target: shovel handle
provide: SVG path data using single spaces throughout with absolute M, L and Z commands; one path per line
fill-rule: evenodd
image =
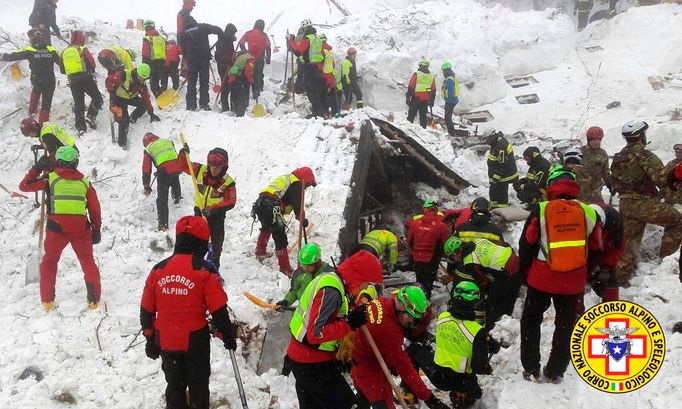
M 367 340 L 384 373 L 385 376 L 390 385 L 399 401 L 403 409 L 409 409 L 404 399 L 400 390 L 396 384 L 387 366 L 366 325 L 362 325 L 360 328 L 363 334 Z

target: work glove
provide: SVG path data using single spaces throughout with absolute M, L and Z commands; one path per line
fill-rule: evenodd
M 344 336 L 344 337 L 341 341 L 338 349 L 336 353 L 336 360 L 342 362 L 346 363 L 350 363 L 351 361 L 353 349 L 355 333 L 354 332 L 350 332 Z
M 159 358 L 160 354 L 160 348 L 156 343 L 153 337 L 146 337 L 145 353 L 147 357 L 153 360 L 155 360 Z
M 277 311 L 283 311 L 284 307 L 286 307 L 288 306 L 288 302 L 285 300 L 280 300 L 282 301 L 278 301 L 275 305 L 277 306 Z
M 144 192 L 145 196 L 148 196 L 150 193 L 151 195 L 152 189 L 149 185 L 145 185 L 144 188 Z
M 309 222 L 307 218 L 304 218 L 303 222 L 302 223 L 303 228 L 307 228 L 309 224 Z
M 152 123 L 156 121 L 160 121 L 160 119 L 155 113 L 151 113 L 149 114 L 150 118 L 150 123 Z
M 204 208 L 203 210 L 202 208 L 201 214 L 206 218 L 210 218 L 214 213 L 214 211 L 212 209 L 208 208 Z
M 46 155 L 41 156 L 39 160 L 35 163 L 35 168 L 42 172 L 42 171 L 46 170 L 49 166 L 50 161 L 49 157 L 45 154 Z
M 434 395 L 432 393 L 432 395 L 429 399 L 425 401 L 426 406 L 430 409 L 449 409 L 449 406 L 444 403 Z
M 236 350 L 237 346 L 236 342 L 235 329 L 234 327 L 231 323 L 226 334 L 222 334 L 221 333 L 223 342 L 225 349 L 232 350 L 232 351 Z
M 95 244 L 96 244 L 100 243 L 101 239 L 101 232 L 98 230 L 93 230 L 92 233 L 92 243 Z
M 487 342 L 488 350 L 490 354 L 497 354 L 500 350 L 501 346 L 500 342 L 496 340 L 496 339 L 489 335 L 487 338 Z
M 356 329 L 367 323 L 366 310 L 366 305 L 362 305 L 357 307 L 349 313 L 346 317 L 348 323 L 352 330 Z
M 119 122 L 122 120 L 123 114 L 123 108 L 117 105 L 111 105 L 110 107 L 110 111 L 112 112 L 114 119 L 115 122 Z
M 182 156 L 190 154 L 190 147 L 186 144 L 184 144 L 182 148 L 178 151 L 178 156 Z

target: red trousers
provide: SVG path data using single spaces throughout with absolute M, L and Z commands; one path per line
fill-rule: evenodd
M 84 275 L 84 280 L 86 285 L 88 302 L 99 302 L 101 290 L 100 277 L 100 273 L 93 257 L 92 231 L 89 228 L 79 232 L 61 233 L 46 229 L 46 235 L 44 243 L 44 255 L 40 265 L 40 288 L 41 302 L 52 302 L 55 297 L 55 287 L 58 263 L 62 253 L 67 244 L 71 245 L 81 265 Z

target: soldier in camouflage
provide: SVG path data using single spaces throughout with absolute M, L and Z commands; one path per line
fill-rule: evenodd
M 604 134 L 603 129 L 597 126 L 593 126 L 588 129 L 586 133 L 587 144 L 581 148 L 582 158 L 582 164 L 590 177 L 590 184 L 589 191 L 581 192 L 582 200 L 592 203 L 602 203 L 604 200 L 601 193 L 604 186 L 608 186 L 611 191 L 611 175 L 609 171 L 608 155 L 604 149 L 600 147 Z
M 575 175 L 575 180 L 579 188 L 580 194 L 579 192 L 578 200 L 586 203 L 592 202 L 589 200 L 589 192 L 593 191 L 592 180 L 586 168 L 583 165 L 583 159 L 581 153 L 576 149 L 570 149 L 565 151 L 563 155 L 564 160 L 563 164 L 564 168 L 571 169 Z M 596 202 L 602 202 L 601 198 Z
M 667 186 L 662 191 L 664 196 L 665 202 L 675 206 L 677 204 L 682 205 L 682 190 L 680 189 L 674 190 Z M 669 176 L 674 170 L 677 165 L 682 162 L 682 144 L 675 144 L 673 147 L 676 158 L 667 163 L 664 169 L 664 173 Z
M 615 269 L 621 287 L 628 287 L 635 268 L 640 245 L 646 225 L 655 224 L 665 228 L 659 253 L 660 257 L 665 257 L 677 251 L 682 241 L 682 214 L 669 204 L 660 201 L 658 188 L 666 188 L 667 179 L 662 162 L 655 154 L 645 149 L 648 124 L 643 121 L 630 121 L 623 126 L 622 133 L 628 144 L 615 155 L 611 167 L 613 189 L 620 195 L 620 212 L 624 220 L 624 235 L 629 241 L 626 251 Z

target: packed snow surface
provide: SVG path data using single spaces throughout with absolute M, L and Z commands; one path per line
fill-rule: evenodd
M 194 161 L 203 161 L 209 149 L 220 145 L 230 153 L 229 173 L 237 182 L 238 205 L 228 213 L 221 272 L 234 313 L 251 328 L 265 327 L 270 313 L 257 308 L 240 295 L 244 289 L 274 302 L 282 297 L 275 258 L 258 263 L 252 255 L 258 224 L 251 233 L 251 206 L 259 191 L 273 178 L 306 164 L 314 169 L 319 185 L 308 191 L 306 209 L 315 228 L 310 237 L 329 255 L 338 255 L 336 244 L 350 181 L 360 124 L 369 116 L 395 115 L 397 124 L 475 186 L 454 198 L 425 186 L 417 187 L 423 197 L 434 195 L 449 207 L 463 207 L 477 195 L 487 195 L 486 159 L 469 150 L 455 150 L 443 130 L 424 130 L 405 121 L 404 88 L 420 57 L 428 57 L 437 76 L 441 62 L 451 61 L 463 85 L 459 110 L 489 110 L 495 118 L 491 125 L 509 134 L 520 130 L 538 138 L 514 147 L 518 156 L 531 143 L 546 149 L 557 139 L 580 139 L 589 126 L 600 125 L 607 132 L 603 145 L 611 155 L 621 149 L 620 126 L 631 118 L 649 121 L 649 146 L 665 163 L 673 157 L 671 146 L 680 141 L 682 126 L 670 120 L 670 111 L 680 107 L 682 89 L 670 86 L 654 91 L 646 77 L 670 74 L 679 79 L 681 66 L 682 5 L 631 8 L 611 20 L 595 22 L 577 34 L 572 16 L 556 10 L 514 11 L 497 4 L 483 6 L 471 0 L 445 1 L 342 1 L 352 15 L 345 17 L 328 1 L 266 2 L 235 2 L 200 0 L 192 14 L 200 21 L 222 26 L 235 22 L 240 35 L 262 17 L 281 50 L 266 69 L 266 90 L 261 98 L 269 112 L 267 118 L 239 118 L 215 112 L 185 112 L 183 102 L 169 112 L 158 112 L 162 122 L 149 124 L 146 116 L 131 127 L 129 151 L 112 145 L 106 111 L 100 114 L 97 127 L 76 140 L 81 153 L 80 169 L 93 181 L 103 207 L 102 241 L 94 250 L 102 275 L 103 300 L 98 311 L 87 311 L 81 269 L 72 251 L 65 250 L 58 271 L 56 309 L 46 314 L 40 307 L 37 284 L 24 286 L 25 259 L 36 250 L 38 210 L 29 201 L 0 194 L 0 279 L 4 284 L 4 302 L 0 303 L 0 408 L 58 408 L 73 400 L 78 408 L 163 408 L 164 379 L 159 362 L 145 358 L 143 344 L 128 348 L 139 328 L 139 300 L 149 268 L 172 253 L 173 234 L 156 232 L 155 193 L 145 198 L 141 184 L 142 135 L 149 131 L 177 142 L 180 131 L 188 139 Z M 522 379 L 519 352 L 520 299 L 514 315 L 499 322 L 493 334 L 513 344 L 492 358 L 493 375 L 479 377 L 485 393 L 478 408 L 569 408 L 676 407 L 682 398 L 682 335 L 669 332 L 673 323 L 682 318 L 682 287 L 678 280 L 678 254 L 659 260 L 645 255 L 630 289 L 621 291 L 623 297 L 647 307 L 659 320 L 667 335 L 666 360 L 660 372 L 645 388 L 623 396 L 604 394 L 586 385 L 570 367 L 560 385 L 528 383 Z M 334 120 L 305 120 L 305 101 L 274 105 L 284 73 L 284 33 L 295 31 L 302 18 L 311 18 L 326 33 L 340 63 L 348 46 L 356 46 L 366 101 L 371 107 Z M 117 1 L 62 0 L 56 13 L 63 32 L 73 27 L 97 33 L 97 39 L 87 45 L 93 51 L 116 44 L 139 49 L 143 33 L 123 29 L 126 19 L 152 18 L 169 33 L 175 31 L 175 17 L 181 1 Z M 0 182 L 13 191 L 32 163 L 31 144 L 18 130 L 18 122 L 25 116 L 29 90 L 28 65 L 22 62 L 23 78 L 15 83 L 0 65 L 0 116 L 11 114 L 1 119 Z M 293 379 L 272 371 L 257 377 L 258 348 L 255 342 L 247 347 L 240 342 L 237 354 L 250 408 L 297 408 Z M 211 398 L 213 408 L 240 407 L 230 359 L 218 340 L 213 340 Z M 22 47 L 32 2 L 4 2 L 0 25 Z M 59 75 L 51 118 L 73 132 L 72 100 L 64 77 Z M 184 198 L 178 206 L 170 205 L 170 224 L 192 210 L 191 178 L 181 175 Z M 553 309 L 542 326 L 542 355 L 546 359 L 551 343 Z M 649 228 L 643 243 L 644 254 L 655 254 L 661 231 Z M 504 81 L 507 76 L 531 75 L 539 82 L 514 90 Z M 37 368 L 45 378 L 18 379 L 27 366 Z M 518 105 L 515 96 L 536 93 L 538 104 Z M 510 225 L 507 239 L 516 245 L 521 225 Z M 290 243 L 294 241 L 298 225 L 290 223 Z M 598 301 L 592 292 L 585 297 L 589 306 Z M 357 125 L 351 133 L 342 128 L 350 121 Z M 618 100 L 621 107 L 607 110 L 605 105 Z M 8 53 L 14 48 L 7 42 L 0 49 Z M 98 69 L 101 90 L 105 72 Z M 603 49 L 592 52 L 585 49 L 594 45 Z

